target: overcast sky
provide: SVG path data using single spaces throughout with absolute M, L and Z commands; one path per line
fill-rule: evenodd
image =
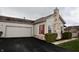
M 35 20 L 41 17 L 42 17 L 52 14 L 54 9 L 56 8 L 52 7 L 0 7 L 0 15 L 7 16 L 15 17 L 22 18 L 26 17 L 26 19 Z M 78 26 L 79 24 L 79 8 L 75 7 L 59 7 L 60 14 L 66 23 L 67 26 L 74 26 L 72 25 Z

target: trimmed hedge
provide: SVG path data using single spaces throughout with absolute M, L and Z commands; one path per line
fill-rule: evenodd
M 72 37 L 72 33 L 70 32 L 64 32 L 62 35 L 62 39 L 71 39 Z
M 51 42 L 56 41 L 57 35 L 57 33 L 46 33 L 45 36 L 45 38 L 47 42 Z

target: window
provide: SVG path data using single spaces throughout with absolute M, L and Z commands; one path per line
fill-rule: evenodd
M 44 32 L 45 28 L 44 30 L 45 25 L 43 24 L 44 25 L 40 25 L 39 28 L 39 34 L 44 34 Z
M 51 28 L 52 27 L 48 26 L 48 33 L 51 33 Z

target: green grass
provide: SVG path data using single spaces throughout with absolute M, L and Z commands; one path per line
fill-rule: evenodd
M 68 42 L 57 45 L 59 46 L 73 51 L 78 51 L 79 53 L 79 39 L 75 40 Z

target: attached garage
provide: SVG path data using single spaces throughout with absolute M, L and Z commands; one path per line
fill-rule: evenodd
M 32 27 L 26 27 L 14 26 L 6 26 L 6 31 L 5 36 L 8 37 L 31 37 L 32 35 Z

